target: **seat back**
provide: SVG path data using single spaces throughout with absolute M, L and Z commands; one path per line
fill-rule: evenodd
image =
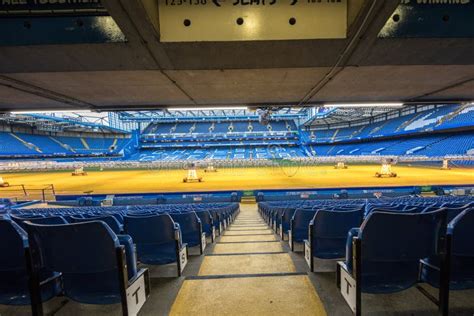
M 451 207 L 447 206 L 445 207 L 447 214 L 447 219 L 448 223 L 450 222 L 456 217 L 464 211 L 467 210 L 471 209 L 468 204 L 464 206 L 460 207 Z
M 1 255 L 0 258 L 0 273 L 19 270 L 24 271 L 25 269 L 25 254 L 24 249 L 27 245 L 27 233 L 17 224 L 10 220 L 0 219 L 0 237 L 1 235 L 0 250 Z
M 183 240 L 183 242 L 188 244 L 190 246 L 196 246 L 201 244 L 201 238 L 200 234 L 201 230 L 201 222 L 199 218 L 195 212 L 188 212 L 186 213 L 179 213 L 181 214 L 171 213 L 170 216 L 172 217 L 173 221 L 178 223 L 180 227 Z
M 472 242 L 474 229 L 474 209 L 467 209 L 455 217 L 448 227 L 448 231 L 452 234 L 452 247 L 451 251 L 453 255 L 457 256 L 470 257 L 474 257 L 474 242 Z
M 118 278 L 117 257 L 116 251 L 119 246 L 118 238 L 106 224 L 100 221 L 81 223 L 57 225 L 48 225 L 34 224 L 27 221 L 26 224 L 32 257 L 34 270 L 43 269 L 62 273 L 63 286 L 65 296 L 82 303 L 101 304 L 120 303 L 120 295 Z
M 71 217 L 72 221 L 75 223 L 80 223 L 94 221 L 102 221 L 108 225 L 112 231 L 116 234 L 118 234 L 122 233 L 122 226 L 114 216 L 108 215 L 106 216 L 102 216 L 83 218 Z
M 409 214 L 390 212 L 374 212 L 363 222 L 359 235 L 361 240 L 362 280 L 362 291 L 373 293 L 396 292 L 411 287 L 418 281 L 419 259 L 437 255 L 440 247 L 440 240 L 446 233 L 446 214 L 444 210 L 427 213 Z
M 67 222 L 63 217 L 59 216 L 42 216 L 38 215 L 26 216 L 25 215 L 21 216 L 12 215 L 11 217 L 21 228 L 26 229 L 25 222 L 28 221 L 35 223 L 41 224 L 48 225 L 67 224 Z
M 446 225 L 446 213 L 442 210 L 428 213 L 418 214 L 390 213 L 380 212 L 372 213 L 364 222 L 361 227 L 360 237 L 362 238 L 362 258 L 374 261 L 411 261 L 426 257 L 437 252 L 439 239 L 443 236 Z
M 25 222 L 28 233 L 30 245 L 37 253 L 41 266 L 56 271 L 66 273 L 78 273 L 99 272 L 112 269 L 116 269 L 116 261 L 115 250 L 119 245 L 117 237 L 108 226 L 98 220 L 92 222 L 71 224 L 55 225 L 48 225 L 34 224 L 30 222 Z
M 132 216 L 124 216 L 124 231 L 131 236 L 136 245 L 138 258 L 141 262 L 149 264 L 164 264 L 176 262 L 176 239 L 175 232 L 179 231 L 172 218 L 167 214 L 160 214 L 162 215 L 142 216 L 138 217 Z
M 348 233 L 351 228 L 359 227 L 362 221 L 362 210 L 350 211 L 333 211 L 319 210 L 316 213 L 311 223 L 312 233 L 312 237 L 311 244 L 314 256 L 323 259 L 332 259 L 341 258 L 345 256 L 346 241 Z
M 56 225 L 67 224 L 68 222 L 61 216 L 49 216 L 51 217 L 35 218 L 26 220 L 32 223 L 46 225 Z
M 291 229 L 292 235 L 292 240 L 296 242 L 301 242 L 306 239 L 308 239 L 308 230 L 310 221 L 312 220 L 316 212 L 316 210 L 301 209 L 297 209 L 294 213 L 292 220 L 292 225 Z
M 283 232 L 286 233 L 290 228 L 290 222 L 296 210 L 295 208 L 287 208 L 282 212 L 281 219 L 281 223 Z
M 210 236 L 212 233 L 212 229 L 213 221 L 212 216 L 209 211 L 196 211 L 196 215 L 198 216 L 201 221 L 203 232 L 205 232 L 207 236 Z

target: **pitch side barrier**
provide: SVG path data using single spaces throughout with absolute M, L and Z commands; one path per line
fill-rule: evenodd
M 273 167 L 294 165 L 303 166 L 314 166 L 322 164 L 335 164 L 340 162 L 356 164 L 359 163 L 371 163 L 378 164 L 385 160 L 390 160 L 396 163 L 431 162 L 442 162 L 446 160 L 451 161 L 474 161 L 474 155 L 440 156 L 435 157 L 421 156 L 392 156 L 372 155 L 342 156 L 307 157 L 301 158 L 248 159 L 216 160 L 202 160 L 194 161 L 198 167 L 204 169 L 210 164 L 217 168 L 268 167 Z M 186 169 L 191 160 L 155 161 L 147 161 L 123 160 L 121 161 L 87 161 L 75 162 L 53 161 L 28 161 L 0 162 L 0 172 L 8 172 L 19 171 L 23 172 L 34 171 L 66 171 L 74 170 L 80 167 L 87 169 L 96 169 L 100 170 L 107 169 Z

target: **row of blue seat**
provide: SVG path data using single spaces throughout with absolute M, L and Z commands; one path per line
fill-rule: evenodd
M 338 286 L 347 279 L 354 281 L 348 285 L 344 284 L 341 291 L 358 290 L 357 295 L 342 295 L 349 300 L 357 297 L 356 301 L 348 301 L 354 312 L 360 313 L 360 293 L 391 293 L 403 290 L 421 282 L 425 282 L 437 287 L 456 289 L 474 288 L 474 252 L 469 231 L 474 230 L 474 197 L 464 197 L 412 198 L 384 199 L 385 200 L 305 201 L 301 202 L 291 201 L 279 205 L 273 202 L 259 203 L 259 210 L 270 226 L 279 231 L 282 237 L 288 236 L 290 245 L 293 251 L 295 243 L 303 243 L 305 259 L 313 272 L 315 259 L 347 259 L 338 265 Z M 441 312 L 447 314 L 449 291 L 441 289 L 437 301 Z
M 39 316 L 42 312 L 42 303 L 59 294 L 81 303 L 100 304 L 124 303 L 124 292 L 141 277 L 149 293 L 148 273 L 146 269 L 137 269 L 138 264 L 157 265 L 176 264 L 180 276 L 188 259 L 188 248 L 197 246 L 202 254 L 208 238 L 213 242 L 216 226 L 220 231 L 232 222 L 239 210 L 238 204 L 234 203 L 211 205 L 210 209 L 205 209 L 206 203 L 198 207 L 192 204 L 187 211 L 184 206 L 170 207 L 166 213 L 164 207 L 150 207 L 119 208 L 115 207 L 14 210 L 0 218 L 0 234 L 3 238 L 0 247 L 0 278 L 0 304 L 13 305 L 27 305 L 31 303 L 33 314 Z M 215 225 L 213 214 L 218 217 Z
M 442 207 L 447 209 L 448 222 L 456 216 L 466 207 L 471 205 L 474 206 L 474 199 L 467 197 L 449 197 L 427 198 L 413 198 L 379 199 L 327 200 L 292 201 L 280 202 L 265 202 L 259 203 L 259 210 L 268 223 L 284 240 L 287 234 L 292 241 L 301 242 L 308 237 L 308 227 L 318 211 L 334 211 L 328 216 L 341 217 L 346 217 L 351 224 L 357 226 L 371 213 L 378 210 L 411 213 L 419 213 L 433 211 Z M 344 212 L 345 214 L 336 215 L 335 212 Z

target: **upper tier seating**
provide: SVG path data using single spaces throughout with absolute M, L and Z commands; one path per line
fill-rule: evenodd
M 378 137 L 389 136 L 418 132 L 422 132 L 452 128 L 472 126 L 474 119 L 474 106 L 464 107 L 460 105 L 448 105 L 438 108 L 429 110 L 422 112 L 414 113 L 391 119 L 379 121 L 368 125 L 355 126 L 335 129 L 330 129 L 310 131 L 305 131 L 303 139 L 307 139 L 308 143 L 325 143 Z
M 392 140 L 384 140 L 360 143 L 352 143 L 340 144 L 336 143 L 329 145 L 312 145 L 316 156 L 353 155 L 412 155 L 417 156 L 421 155 L 432 156 L 459 155 L 466 155 L 470 150 L 474 149 L 474 133 L 469 132 L 454 134 L 444 134 L 428 136 L 406 137 L 402 139 Z
M 127 138 L 107 138 L 103 137 L 97 138 L 88 138 L 72 137 L 54 136 L 20 133 L 10 133 L 0 132 L 0 157 L 12 157 L 16 156 L 27 157 L 73 157 L 79 155 L 106 155 L 118 153 L 125 145 L 130 140 Z

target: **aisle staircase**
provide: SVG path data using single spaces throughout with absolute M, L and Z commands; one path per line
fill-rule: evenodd
M 337 130 L 335 131 L 331 138 L 331 142 L 335 142 L 334 141 L 336 138 L 339 132 L 339 129 L 335 129 Z
M 249 196 L 243 196 L 241 199 L 241 203 L 244 204 L 256 204 L 256 197 L 253 195 Z
M 63 143 L 57 139 L 51 136 L 49 136 L 49 140 L 50 139 L 59 145 L 63 148 L 74 153 L 76 153 L 76 152 L 70 145 Z
M 388 119 L 387 121 L 386 121 L 382 124 L 381 125 L 376 127 L 370 131 L 368 135 L 372 135 L 376 133 L 381 130 L 384 126 L 390 122 Z
M 362 125 L 361 128 L 355 131 L 351 134 L 350 139 L 354 138 L 355 136 L 359 134 L 365 129 L 367 125 Z
M 409 120 L 404 121 L 395 131 L 396 132 L 398 132 L 411 124 L 416 120 L 422 115 L 425 113 L 421 112 L 420 112 Z
M 449 121 L 453 119 L 457 116 L 464 110 L 468 107 L 473 105 L 469 104 L 466 104 L 462 106 L 461 106 L 455 111 L 451 112 L 444 116 L 439 120 L 435 126 L 438 126 L 442 124 L 447 121 Z
M 84 138 L 80 138 L 80 140 L 85 149 L 90 150 L 90 148 L 87 142 Z
M 215 246 L 206 249 L 205 255 L 197 275 L 187 276 L 182 284 L 170 311 L 169 315 L 273 315 L 326 316 L 326 311 L 306 271 L 302 271 L 300 265 L 296 265 L 289 253 L 289 248 L 286 242 L 281 242 L 275 233 L 267 225 L 257 212 L 255 205 L 241 205 L 240 212 L 234 221 L 216 241 Z
M 31 150 L 33 150 L 39 153 L 42 153 L 42 151 L 39 147 L 32 143 L 30 143 L 24 140 L 19 136 L 14 134 L 15 133 L 9 133 L 11 136 L 20 142 L 26 147 Z

